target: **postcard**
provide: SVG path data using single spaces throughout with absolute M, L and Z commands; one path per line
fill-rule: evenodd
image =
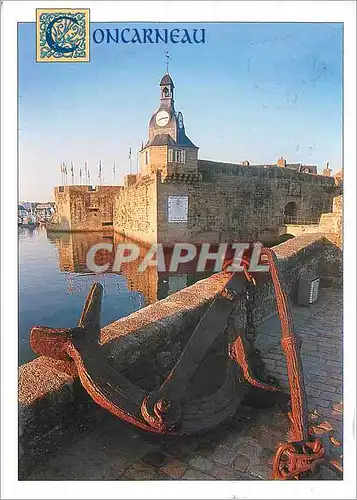
M 319 498 L 353 498 L 355 471 L 354 373 L 348 373 L 356 360 L 353 311 L 354 221 L 355 134 L 355 4 L 351 2 L 64 2 L 3 2 L 3 173 L 4 238 L 6 262 L 3 271 L 4 329 L 3 392 L 5 404 L 4 491 L 6 498 L 306 498 Z

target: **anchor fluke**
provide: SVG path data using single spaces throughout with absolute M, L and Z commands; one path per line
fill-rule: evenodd
M 102 304 L 103 290 L 103 286 L 99 283 L 94 283 L 92 286 L 88 295 L 84 306 L 78 323 L 78 327 L 86 329 L 90 339 L 94 339 L 99 340 L 100 334 L 101 308 Z
M 45 326 L 35 326 L 31 329 L 30 336 L 30 345 L 32 349 L 36 354 L 50 357 L 54 359 L 69 361 L 72 358 L 67 354 L 69 345 L 77 339 L 82 338 L 85 331 L 86 342 L 98 341 L 100 336 L 101 302 L 102 304 L 103 288 L 100 283 L 93 284 L 87 297 L 77 327 L 73 328 L 53 328 Z
M 63 329 L 44 326 L 35 326 L 31 329 L 30 336 L 30 346 L 35 353 L 41 356 L 47 356 L 54 359 L 68 361 L 70 358 L 67 353 L 66 349 L 73 336 L 76 329 L 74 328 Z

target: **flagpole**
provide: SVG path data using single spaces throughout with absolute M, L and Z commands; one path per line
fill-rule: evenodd
M 113 166 L 113 185 L 115 185 L 115 176 L 116 170 L 115 161 L 114 159 Z
M 100 187 L 102 184 L 102 164 L 100 159 L 99 166 L 99 171 L 98 173 Z
M 129 172 L 131 175 L 132 171 L 132 156 L 131 145 L 129 148 L 128 160 L 129 158 Z
M 138 173 L 139 169 L 139 151 L 140 150 L 136 149 L 136 173 Z

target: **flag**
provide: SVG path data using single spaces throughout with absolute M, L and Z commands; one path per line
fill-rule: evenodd
M 128 159 L 131 159 L 131 147 L 129 147 L 129 150 Z
M 114 159 L 113 166 L 113 172 L 115 175 L 116 166 L 115 165 L 115 161 Z
M 86 179 L 87 177 L 87 162 L 85 162 L 84 164 L 85 174 Z
M 102 165 L 100 160 L 99 165 L 99 179 L 101 177 L 102 171 Z
M 71 173 L 73 177 L 74 175 L 74 169 L 73 162 L 71 162 Z

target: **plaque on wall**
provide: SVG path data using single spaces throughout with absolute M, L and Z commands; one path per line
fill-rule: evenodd
M 168 222 L 187 222 L 188 218 L 188 196 L 168 196 Z

